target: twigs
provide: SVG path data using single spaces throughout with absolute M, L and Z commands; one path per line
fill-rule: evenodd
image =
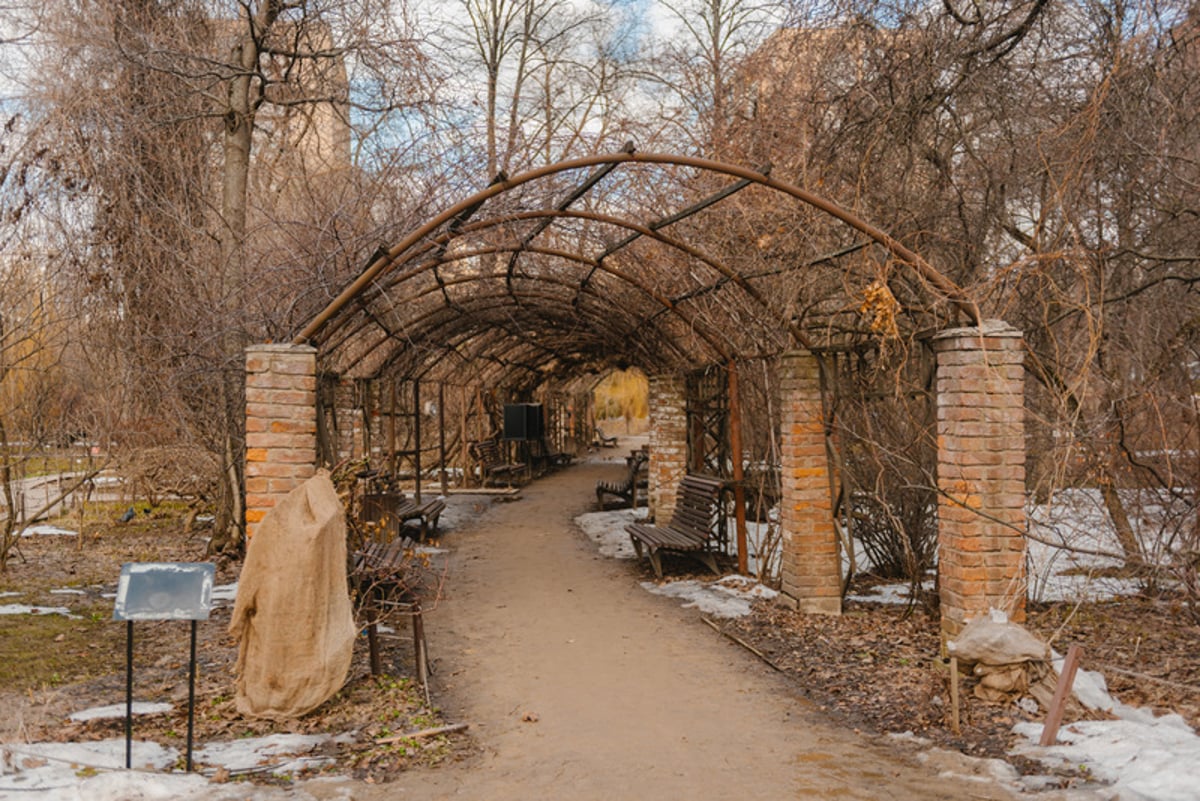
M 375 740 L 376 745 L 390 744 L 407 740 L 414 740 L 464 731 L 471 725 L 465 722 L 428 728 L 408 733 L 381 738 Z
M 700 618 L 708 625 L 716 631 L 745 649 L 749 651 L 774 670 L 782 672 L 782 668 L 776 664 L 761 651 L 739 636 L 728 631 L 718 625 L 712 620 L 705 615 Z

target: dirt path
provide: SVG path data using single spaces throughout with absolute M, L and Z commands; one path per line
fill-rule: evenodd
M 451 721 L 469 721 L 483 753 L 460 763 L 417 772 L 378 790 L 356 785 L 355 798 L 601 799 L 738 798 L 956 799 L 1010 797 L 996 785 L 938 778 L 895 751 L 834 728 L 758 661 L 705 626 L 695 611 L 641 590 L 631 564 L 601 558 L 571 520 L 590 506 L 595 479 L 615 477 L 616 466 L 584 464 L 542 480 L 523 490 L 521 500 L 495 506 L 474 526 L 449 536 L 454 551 L 447 597 L 427 619 L 431 654 L 436 661 L 435 692 Z

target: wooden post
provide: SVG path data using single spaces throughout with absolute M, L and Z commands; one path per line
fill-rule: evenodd
M 736 362 L 731 359 L 728 365 L 729 422 L 730 442 L 732 464 L 732 477 L 734 484 L 734 497 L 738 572 L 743 575 L 748 574 L 748 542 L 745 505 L 745 495 L 743 461 L 743 449 L 740 420 L 741 411 Z
M 1081 656 L 1081 647 L 1073 644 L 1069 647 L 1047 715 L 1039 745 L 1044 747 L 1052 745 L 1056 742 L 1058 730 L 1060 726 L 1065 709 L 1066 702 L 1070 695 Z
M 419 504 L 422 500 L 421 492 L 422 474 L 421 453 L 422 449 L 421 432 L 421 418 L 422 414 L 420 394 L 420 379 L 413 379 L 413 407 L 414 451 L 413 459 L 415 476 L 414 500 Z
M 460 486 L 464 488 L 469 486 L 469 479 L 471 471 L 471 459 L 469 445 L 468 421 L 469 413 L 468 388 L 463 384 L 460 388 L 460 454 L 462 477 Z
M 394 478 L 397 474 L 398 468 L 396 453 L 396 441 L 397 437 L 396 424 L 396 404 L 397 396 L 396 378 L 392 377 L 389 383 L 389 411 L 388 456 L 387 463 L 389 467 L 389 472 Z
M 441 491 L 444 496 L 448 493 L 448 482 L 446 464 L 447 453 L 446 448 L 446 428 L 444 382 L 439 382 L 438 387 L 439 446 L 439 467 Z
M 956 657 L 951 656 L 949 662 L 949 673 L 951 693 L 952 727 L 953 734 L 961 734 L 960 725 L 960 708 L 959 687 L 958 662 Z

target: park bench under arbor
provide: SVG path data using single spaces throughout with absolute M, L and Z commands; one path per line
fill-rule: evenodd
M 720 573 L 714 556 L 724 535 L 721 497 L 725 484 L 722 480 L 696 475 L 688 475 L 680 482 L 674 512 L 669 522 L 664 525 L 644 524 L 631 524 L 626 527 L 639 559 L 646 553 L 658 578 L 662 579 L 663 573 L 660 552 L 677 553 L 698 559 L 714 573 Z

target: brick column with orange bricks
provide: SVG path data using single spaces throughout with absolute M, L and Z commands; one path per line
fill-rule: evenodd
M 985 321 L 981 327 L 948 330 L 935 335 L 934 346 L 937 355 L 938 509 L 939 588 L 943 634 L 954 637 L 968 620 L 995 608 L 1006 612 L 1015 622 L 1024 620 L 1026 591 L 1024 526 L 1025 522 L 1024 347 L 1022 334 L 999 321 Z
M 650 419 L 648 479 L 648 498 L 649 512 L 659 524 L 665 525 L 674 512 L 678 486 L 687 472 L 686 382 L 683 376 L 671 374 L 650 376 L 648 402 Z
M 292 490 L 314 475 L 317 457 L 316 376 L 316 350 L 308 346 L 280 345 L 255 345 L 246 349 L 246 459 L 245 468 L 247 537 L 251 536 L 269 509 Z
M 782 600 L 794 608 L 810 613 L 837 615 L 841 613 L 841 575 L 839 550 L 831 510 L 829 468 L 825 445 L 824 421 L 818 359 L 808 351 L 795 351 L 782 355 L 779 371 L 782 457 L 781 474 Z

